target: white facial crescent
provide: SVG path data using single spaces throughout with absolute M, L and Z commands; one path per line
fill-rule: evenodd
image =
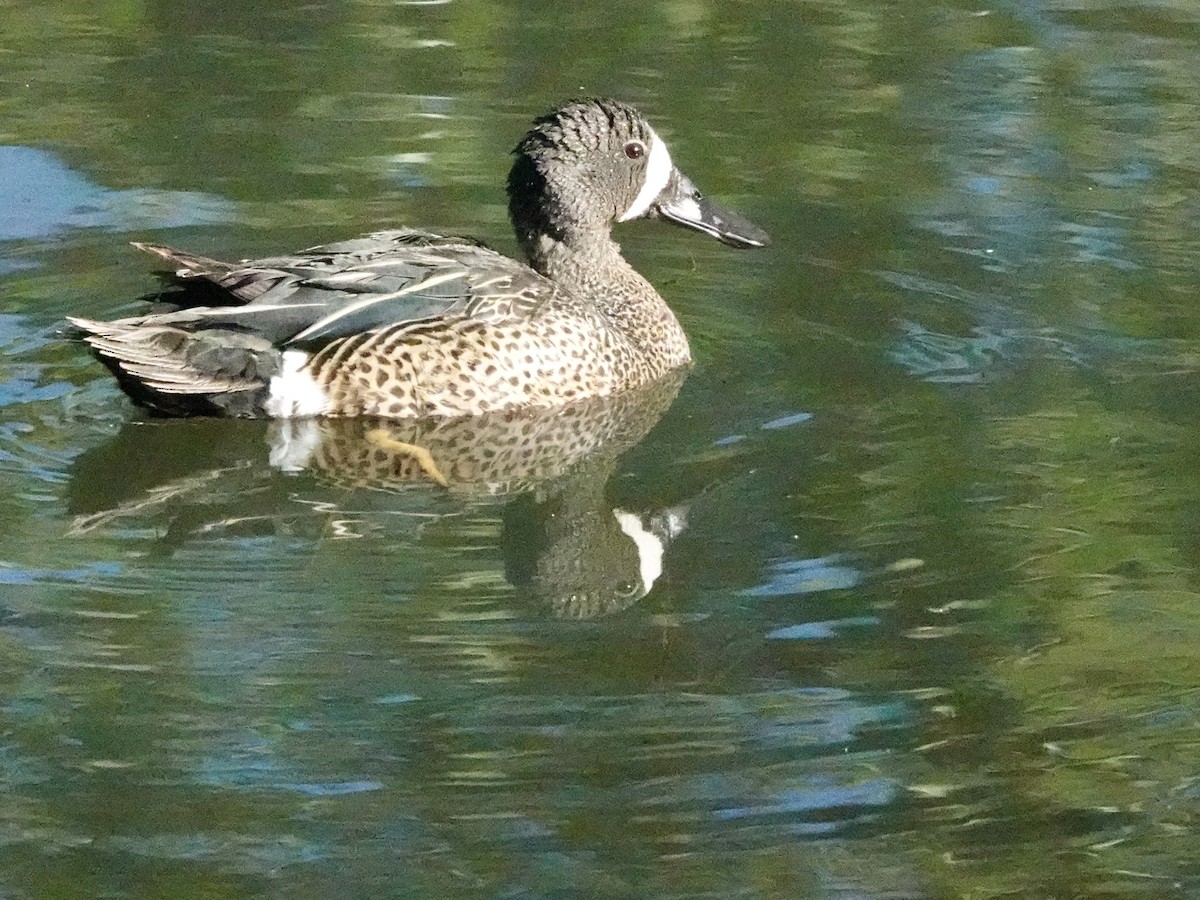
M 665 144 L 651 128 L 650 131 L 649 152 L 645 174 L 645 179 L 641 189 L 631 205 L 616 221 L 623 222 L 636 218 L 645 214 L 653 202 L 666 186 L 673 169 L 673 163 Z

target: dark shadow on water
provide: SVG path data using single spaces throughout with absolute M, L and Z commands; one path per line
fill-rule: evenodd
M 677 375 L 638 390 L 561 409 L 420 422 L 372 419 L 314 419 L 271 422 L 221 419 L 147 420 L 127 422 L 112 440 L 82 455 L 72 468 L 67 497 L 72 533 L 152 533 L 153 554 L 168 556 L 204 535 L 236 537 L 321 533 L 332 517 L 363 510 L 410 511 L 423 519 L 460 513 L 464 504 L 504 502 L 501 548 L 508 580 L 561 618 L 590 618 L 626 609 L 646 595 L 661 574 L 665 547 L 686 528 L 687 501 L 647 510 L 609 501 L 609 487 L 620 457 L 644 439 L 674 400 L 684 376 Z

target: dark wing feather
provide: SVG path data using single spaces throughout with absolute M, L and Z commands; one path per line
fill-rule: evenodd
M 276 345 L 313 349 L 338 339 L 408 322 L 463 318 L 494 322 L 512 321 L 531 316 L 554 289 L 550 282 L 527 266 L 471 241 L 404 229 L 372 234 L 355 240 L 311 248 L 293 256 L 268 258 L 236 264 L 221 263 L 160 247 L 142 246 L 178 265 L 177 278 L 202 279 L 230 292 L 231 306 L 199 306 L 141 318 L 146 325 L 170 325 L 191 330 L 214 328 L 243 330 L 266 338 Z

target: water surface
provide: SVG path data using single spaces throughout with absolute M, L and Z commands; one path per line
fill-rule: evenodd
M 1200 686 L 1198 195 L 1200 12 L 1188 2 L 705 3 L 167 3 L 9 4 L 0 11 L 0 895 L 11 896 L 1171 897 L 1200 893 L 1197 696 Z M 266 255 L 399 224 L 470 233 L 512 253 L 502 188 L 510 151 L 531 117 L 579 94 L 613 94 L 643 107 L 700 188 L 769 229 L 772 247 L 744 254 L 655 222 L 621 226 L 621 245 L 680 313 L 698 361 L 679 390 L 586 422 L 595 454 L 539 456 L 539 465 L 448 490 L 363 469 L 362 435 L 326 434 L 303 466 L 280 464 L 306 438 L 263 423 L 150 420 L 127 404 L 100 366 L 60 334 L 63 316 L 128 314 L 157 282 L 127 240 L 160 240 L 219 257 Z M 635 552 L 633 520 L 667 546 L 657 570 Z

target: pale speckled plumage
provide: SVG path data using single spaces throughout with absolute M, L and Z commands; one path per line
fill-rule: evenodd
M 170 261 L 180 283 L 213 287 L 226 297 L 220 305 L 200 305 L 185 292 L 179 310 L 106 322 L 70 319 L 136 402 L 168 414 L 380 416 L 402 418 L 469 415 L 519 408 L 548 408 L 608 395 L 656 380 L 691 361 L 687 339 L 673 313 L 651 285 L 626 262 L 610 235 L 613 222 L 631 215 L 657 215 L 687 224 L 737 246 L 760 246 L 766 235 L 706 201 L 671 163 L 665 146 L 639 113 L 624 104 L 608 100 L 575 102 L 540 120 L 518 146 L 509 184 L 510 211 L 528 266 L 471 241 L 401 228 L 280 257 L 229 264 L 155 245 L 135 245 Z

